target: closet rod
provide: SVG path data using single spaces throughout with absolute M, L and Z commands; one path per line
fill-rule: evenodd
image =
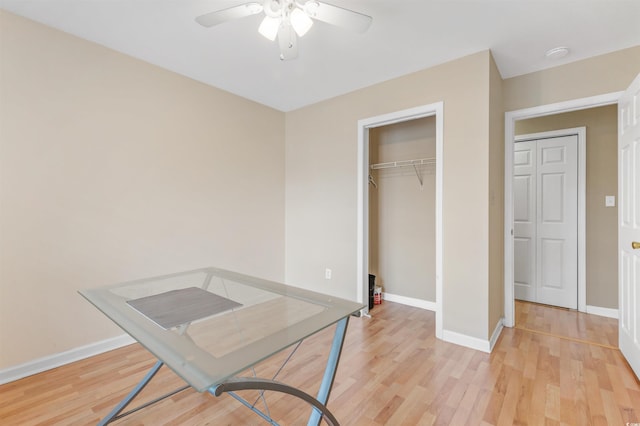
M 391 162 L 380 163 L 369 165 L 372 170 L 392 168 L 401 167 L 413 166 L 426 165 L 436 164 L 436 158 L 423 158 L 421 159 L 417 159 L 397 161 Z

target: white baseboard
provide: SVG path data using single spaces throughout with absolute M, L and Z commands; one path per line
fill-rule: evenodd
M 383 293 L 382 296 L 383 300 L 394 302 L 410 306 L 420 308 L 431 311 L 436 312 L 436 303 L 430 301 L 414 298 L 387 293 Z
M 26 363 L 0 370 L 0 385 L 67 364 L 134 343 L 134 339 L 127 334 L 123 335 L 73 349 L 34 360 Z
M 607 317 L 617 319 L 619 319 L 618 309 L 614 309 L 594 306 L 586 305 L 586 313 L 591 314 Z
M 498 322 L 489 340 L 485 340 L 455 332 L 447 330 L 443 330 L 443 340 L 452 343 L 488 353 L 491 353 L 504 327 L 504 318 L 501 318 Z
M 503 329 L 504 325 L 504 318 L 500 318 L 500 319 L 496 325 L 496 326 L 489 341 L 489 352 L 493 352 L 492 351 Z
M 492 348 L 489 340 L 485 340 L 463 334 L 447 330 L 443 330 L 443 339 L 444 341 L 473 349 L 488 353 L 490 353 Z
M 486 340 L 480 339 L 452 331 L 443 330 L 443 340 L 448 342 L 489 353 L 492 351 L 500 335 L 504 325 L 504 320 L 502 317 L 498 322 L 491 336 L 490 340 Z M 406 305 L 420 308 L 431 311 L 436 312 L 436 303 L 429 301 L 403 296 L 387 293 L 383 293 L 383 300 L 394 302 Z
M 80 360 L 134 343 L 136 341 L 128 335 L 124 334 L 119 336 L 34 360 L 26 363 L 0 370 L 0 385 Z M 447 330 L 443 330 L 443 340 L 452 343 L 489 353 L 493 348 L 503 328 L 503 320 L 501 319 L 496 326 L 490 340 L 484 340 Z M 430 301 L 385 293 L 383 293 L 383 300 L 399 303 L 436 312 L 436 303 Z M 587 306 L 587 313 L 614 318 L 618 318 L 618 311 L 615 309 Z

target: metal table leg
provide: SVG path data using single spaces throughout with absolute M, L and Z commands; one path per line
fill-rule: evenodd
M 301 399 L 313 406 L 313 410 L 308 421 L 308 426 L 318 426 L 323 417 L 329 426 L 339 426 L 338 422 L 326 406 L 334 380 L 348 324 L 348 316 L 337 323 L 332 345 L 317 398 L 315 398 L 303 391 L 273 380 L 246 377 L 233 378 L 213 387 L 208 391 L 217 397 L 224 393 L 228 393 L 271 424 L 277 424 L 272 418 L 235 393 L 233 391 L 246 390 L 266 390 L 286 393 Z
M 330 392 L 333 385 L 347 329 L 349 317 L 345 317 L 344 319 L 340 320 L 337 324 L 331 349 L 320 388 L 318 394 L 317 399 L 324 407 L 327 404 Z M 320 412 L 314 409 L 308 421 L 308 426 L 316 426 L 320 423 L 322 416 Z
M 304 400 L 315 408 L 314 413 L 318 410 L 320 416 L 324 416 L 329 426 L 340 426 L 335 418 L 326 407 L 326 405 L 305 392 L 286 384 L 267 379 L 242 377 L 240 378 L 234 378 L 227 381 L 212 388 L 210 391 L 214 396 L 219 396 L 223 393 L 230 393 L 233 397 L 241 402 L 246 406 L 272 424 L 276 424 L 271 418 L 237 395 L 231 393 L 235 391 L 246 390 L 259 390 L 274 391 L 288 394 Z
M 144 388 L 156 374 L 164 364 L 162 361 L 157 361 L 148 373 L 128 395 L 106 416 L 98 423 L 98 426 L 103 426 L 113 421 L 123 417 L 139 410 L 160 401 L 190 387 L 189 386 L 185 386 L 146 403 L 122 414 L 120 414 L 131 402 Z

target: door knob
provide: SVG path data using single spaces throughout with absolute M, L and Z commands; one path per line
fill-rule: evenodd
M 631 244 L 633 250 L 634 249 L 640 249 L 640 242 L 633 241 Z

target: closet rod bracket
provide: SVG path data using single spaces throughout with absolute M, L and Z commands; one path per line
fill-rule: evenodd
M 423 188 L 423 180 L 416 166 L 416 164 L 413 164 L 413 167 L 417 177 L 420 184 L 421 191 Z

